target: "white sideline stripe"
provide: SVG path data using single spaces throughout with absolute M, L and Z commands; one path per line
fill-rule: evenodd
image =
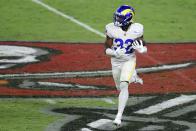
M 66 14 L 59 11 L 54 8 L 53 8 L 48 5 L 44 3 L 39 1 L 40 0 L 31 0 L 34 2 L 42 6 L 55 13 L 63 17 L 68 19 L 73 22 L 85 28 L 90 31 L 95 33 L 102 37 L 105 37 L 105 34 L 98 31 L 89 26 L 84 23 L 81 22 Z
M 89 126 L 93 128 L 97 128 L 102 126 L 103 125 L 112 121 L 113 120 L 105 119 L 101 119 L 87 124 Z
M 163 110 L 176 106 L 186 103 L 187 103 L 196 99 L 196 95 L 182 95 L 173 99 L 171 99 L 167 101 L 165 101 L 161 103 L 148 107 L 144 109 L 142 109 L 138 111 L 134 112 L 135 113 L 140 114 L 144 114 L 148 115 L 152 114 L 157 113 Z
M 112 75 L 112 71 L 110 70 L 99 70 L 95 71 L 90 71 L 72 72 L 60 72 L 42 73 L 33 73 L 15 74 L 0 74 L 0 78 L 6 78 L 21 79 L 21 77 L 30 78 L 56 78 L 60 77 L 67 78 L 82 77 L 86 76 L 90 77 L 101 76 L 110 76 Z M 189 66 L 193 64 L 194 63 L 182 63 L 184 64 L 168 65 L 163 65 L 156 67 L 148 67 L 140 68 L 136 69 L 137 73 L 146 73 L 156 71 L 163 71 L 168 69 L 172 70 L 173 69 L 184 68 Z

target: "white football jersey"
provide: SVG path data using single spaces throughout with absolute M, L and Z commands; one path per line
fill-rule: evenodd
M 112 49 L 115 50 L 116 50 L 118 46 L 119 47 L 124 48 L 126 50 L 125 54 L 130 54 L 134 53 L 134 51 L 132 47 L 132 44 L 134 40 L 142 36 L 144 31 L 143 26 L 143 25 L 138 23 L 134 23 L 130 25 L 127 31 L 124 31 L 120 28 L 122 27 L 115 26 L 114 23 L 109 23 L 106 27 L 105 31 L 108 36 L 113 39 L 113 44 Z

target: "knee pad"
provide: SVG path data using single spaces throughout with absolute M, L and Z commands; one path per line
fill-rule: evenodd
M 120 84 L 120 90 L 127 89 L 128 89 L 128 82 L 124 81 L 123 80 Z

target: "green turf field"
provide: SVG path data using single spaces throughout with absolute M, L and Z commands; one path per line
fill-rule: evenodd
M 106 24 L 113 21 L 113 14 L 120 5 L 125 4 L 132 5 L 135 10 L 136 16 L 135 21 L 143 24 L 145 28 L 145 34 L 144 34 L 146 41 L 152 42 L 183 41 L 196 41 L 195 35 L 196 29 L 196 12 L 194 11 L 196 4 L 196 0 L 190 0 L 186 1 L 182 0 L 136 0 L 132 1 L 128 0 L 106 0 L 73 0 L 75 1 L 67 0 L 41 0 L 41 1 L 54 8 L 86 24 L 100 32 L 104 34 L 104 29 Z M 74 23 L 69 20 L 50 11 L 44 7 L 35 3 L 30 0 L 1 0 L 0 9 L 1 14 L 0 15 L 1 19 L 0 20 L 1 25 L 0 28 L 0 40 L 29 40 L 42 41 L 85 42 L 104 42 L 104 38 L 96 34 L 91 32 L 84 28 Z
M 36 100 L 31 99 L 29 100 L 21 99 L 17 100 L 17 99 L 8 100 L 4 99 L 5 100 L 0 100 L 0 110 L 1 114 L 0 125 L 0 131 L 42 131 L 46 128 L 48 124 L 55 122 L 56 120 L 64 118 L 66 116 L 58 116 L 40 113 L 39 111 L 43 108 L 49 107 L 70 106 L 78 106 L 105 107 L 109 107 L 117 105 L 117 102 L 114 98 L 113 101 L 116 104 L 111 104 L 106 102 L 102 99 L 84 100 L 86 99 L 66 99 L 68 100 L 62 99 L 54 99 L 51 101 L 56 101 L 54 102 L 50 102 L 46 101 L 49 99 L 40 99 Z

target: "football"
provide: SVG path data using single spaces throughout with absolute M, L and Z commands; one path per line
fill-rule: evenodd
M 136 39 L 140 45 L 143 44 L 141 45 L 146 46 L 146 43 L 143 38 L 138 38 Z

